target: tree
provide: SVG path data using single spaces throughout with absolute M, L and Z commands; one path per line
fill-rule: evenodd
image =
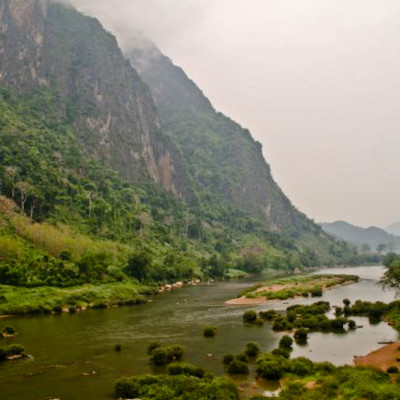
M 382 243 L 378 245 L 377 247 L 377 251 L 380 255 L 381 254 L 387 249 L 387 245 L 386 245 Z
M 146 227 L 151 224 L 152 219 L 151 215 L 149 212 L 145 211 L 139 214 L 140 229 L 139 234 L 141 238 L 144 234 Z
M 25 210 L 25 205 L 27 201 L 29 196 L 30 196 L 34 189 L 32 185 L 28 182 L 24 181 L 20 181 L 15 185 L 16 189 L 20 192 L 20 198 L 21 214 L 24 214 Z
M 96 196 L 96 192 L 94 191 L 86 191 L 86 195 L 88 199 L 89 203 L 88 210 L 88 218 L 90 219 L 92 214 L 92 210 L 93 200 L 94 200 Z
M 139 280 L 139 281 L 143 281 L 149 279 L 152 265 L 152 260 L 149 254 L 145 251 L 141 251 L 135 253 L 131 255 L 125 268 L 125 272 L 129 275 Z
M 371 252 L 371 248 L 369 244 L 366 243 L 362 245 L 361 249 L 362 253 L 369 253 Z
M 380 282 L 381 285 L 385 288 L 390 288 L 396 290 L 397 293 L 400 294 L 400 258 L 398 258 L 393 261 L 390 265 L 386 266 L 386 271 L 383 277 Z
M 279 347 L 284 348 L 288 348 L 290 349 L 293 343 L 293 339 L 289 336 L 288 335 L 284 335 L 281 339 L 279 343 Z
M 185 227 L 185 235 L 187 239 L 189 236 L 189 231 L 190 227 L 194 224 L 195 221 L 193 217 L 189 215 L 186 215 L 184 219 Z
M 7 166 L 5 169 L 5 176 L 8 182 L 11 187 L 11 197 L 14 198 L 15 192 L 15 181 L 18 174 L 18 168 L 13 166 Z

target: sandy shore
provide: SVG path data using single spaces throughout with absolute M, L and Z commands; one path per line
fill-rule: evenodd
M 370 353 L 365 356 L 354 356 L 354 364 L 357 366 L 373 366 L 381 369 L 385 371 L 387 370 L 387 368 L 394 365 L 400 368 L 400 364 L 397 360 L 397 358 L 400 358 L 400 352 L 398 349 L 400 346 L 400 342 L 394 342 L 396 343 L 389 344 L 382 347 L 381 348 Z
M 247 296 L 243 296 L 241 297 L 229 300 L 224 303 L 227 305 L 253 305 L 262 304 L 268 302 L 273 300 L 268 300 L 264 297 L 250 298 L 245 297 Z M 273 284 L 275 285 L 261 287 L 255 290 L 254 293 L 258 293 L 267 291 L 272 292 L 277 292 L 281 290 L 283 290 L 289 287 L 290 287 L 290 285 L 278 284 Z
M 245 296 L 241 296 L 241 297 L 229 300 L 225 302 L 225 305 L 256 305 L 268 303 L 274 301 L 280 301 L 275 299 L 268 299 L 262 296 L 254 298 L 249 298 Z M 258 293 L 266 291 L 275 292 L 296 286 L 292 284 L 275 284 L 268 286 L 264 286 L 254 290 L 254 293 Z M 356 283 L 357 282 L 347 282 L 335 285 L 328 288 L 324 286 L 322 288 L 323 292 L 342 286 L 349 285 Z M 301 297 L 300 295 L 295 297 Z
M 266 299 L 262 297 L 256 298 L 248 298 L 244 296 L 242 296 L 242 297 L 229 300 L 225 302 L 225 305 L 256 305 L 266 303 L 267 301 Z

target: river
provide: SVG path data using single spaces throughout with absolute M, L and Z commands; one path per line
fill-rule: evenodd
M 244 326 L 241 318 L 244 311 L 248 309 L 264 310 L 273 308 L 282 310 L 294 303 L 308 304 L 317 300 L 299 298 L 283 302 L 277 302 L 251 307 L 225 306 L 223 301 L 235 297 L 243 289 L 254 284 L 254 280 L 237 280 L 183 288 L 164 295 L 156 296 L 153 302 L 140 306 L 118 308 L 106 310 L 92 310 L 77 314 L 29 316 L 0 320 L 0 325 L 13 324 L 21 334 L 15 339 L 6 341 L 22 343 L 32 358 L 0 364 L 0 400 L 40 400 L 54 398 L 65 400 L 80 400 L 84 399 L 109 400 L 112 396 L 113 382 L 124 374 L 139 374 L 153 372 L 148 363 L 146 349 L 150 341 L 158 340 L 167 344 L 183 344 L 186 349 L 185 361 L 208 368 L 218 374 L 223 374 L 221 359 L 224 354 L 241 352 L 248 341 L 258 342 L 263 350 L 270 350 L 276 347 L 283 333 L 272 332 L 270 323 L 260 326 Z M 316 361 L 328 360 L 336 364 L 352 363 L 353 355 L 363 355 L 379 347 L 378 342 L 398 339 L 398 334 L 384 322 L 372 326 L 365 317 L 353 319 L 364 328 L 345 334 L 312 333 L 306 346 L 294 346 L 293 357 L 302 355 Z M 361 278 L 358 283 L 329 290 L 323 294 L 322 300 L 330 301 L 332 305 L 342 305 L 343 298 L 388 302 L 395 298 L 393 291 L 384 291 L 376 284 L 383 273 L 383 267 L 358 267 L 323 270 L 322 273 L 356 274 Z M 218 327 L 218 335 L 212 339 L 203 338 L 202 329 L 210 324 Z M 115 352 L 113 348 L 117 343 L 122 345 L 122 352 Z

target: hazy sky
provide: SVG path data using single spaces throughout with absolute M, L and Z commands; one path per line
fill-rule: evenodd
M 122 46 L 129 46 L 129 31 L 139 28 L 146 34 L 201 87 L 216 108 L 251 130 L 254 137 L 264 144 L 264 153 L 276 180 L 295 205 L 316 221 L 329 221 L 340 219 L 365 226 L 374 224 L 383 226 L 400 219 L 400 51 L 400 0 L 89 0 L 70 0 L 82 11 L 95 16 L 118 37 Z

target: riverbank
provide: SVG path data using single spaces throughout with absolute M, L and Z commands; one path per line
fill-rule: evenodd
M 324 291 L 337 287 L 354 283 L 358 281 L 358 276 L 352 275 L 311 275 L 306 276 L 298 276 L 271 281 L 265 283 L 252 288 L 244 292 L 238 298 L 229 300 L 224 303 L 227 305 L 254 305 L 263 304 L 273 300 L 285 300 L 289 298 L 301 297 L 308 297 L 310 296 L 317 297 L 321 296 Z
M 150 295 L 156 293 L 156 288 L 142 285 L 129 281 L 124 282 L 110 283 L 95 285 L 91 284 L 66 288 L 48 287 L 28 288 L 0 285 L 0 316 L 46 313 L 77 312 L 92 308 L 107 308 L 124 305 L 132 305 L 145 303 Z
M 400 341 L 383 346 L 379 349 L 374 351 L 370 353 L 365 356 L 354 356 L 354 362 L 355 366 L 372 366 L 381 369 L 386 372 L 388 368 L 392 366 L 396 366 L 400 369 L 400 352 L 399 350 L 400 346 Z

